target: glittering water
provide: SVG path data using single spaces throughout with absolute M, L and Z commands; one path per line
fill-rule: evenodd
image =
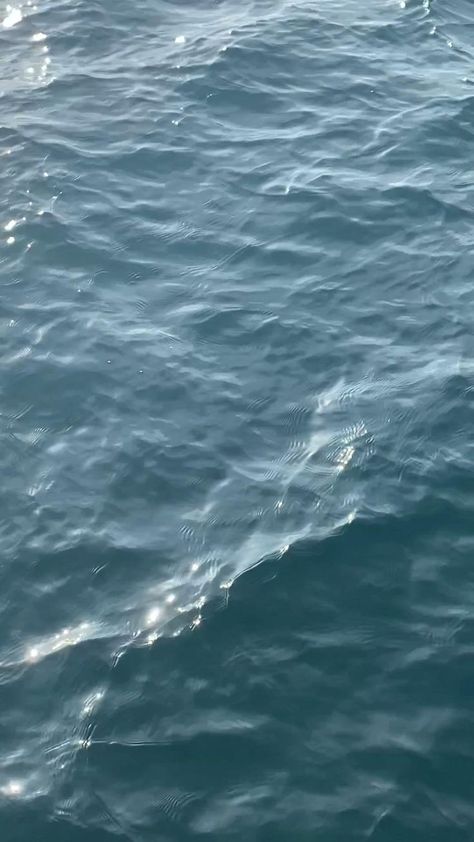
M 1 367 L 0 670 L 0 813 L 2 842 L 72 842 L 205 840 L 245 842 L 351 842 L 472 842 L 474 823 L 472 716 L 474 366 L 472 334 L 474 9 L 468 0 L 242 0 L 43 0 L 0 2 Z

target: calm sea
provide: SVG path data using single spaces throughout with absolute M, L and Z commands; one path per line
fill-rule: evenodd
M 2 842 L 468 842 L 474 839 L 474 191 L 474 4 L 466 0 L 107 0 L 0 0 L 0 835 Z

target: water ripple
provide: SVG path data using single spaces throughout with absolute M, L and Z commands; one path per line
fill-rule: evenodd
M 469 725 L 471 626 L 473 348 L 471 339 L 472 9 L 467 1 L 258 0 L 172 3 L 23 0 L 0 4 L 2 72 L 0 261 L 3 298 L 0 320 L 2 484 L 0 496 L 0 701 L 1 705 L 0 810 L 5 840 L 180 839 L 358 839 L 468 842 L 472 825 Z

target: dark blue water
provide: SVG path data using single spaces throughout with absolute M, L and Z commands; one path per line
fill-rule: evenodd
M 310 842 L 471 842 L 474 837 L 474 571 L 474 345 L 473 338 L 474 192 L 474 5 L 466 0 L 241 0 L 33 0 L 0 2 L 0 262 L 1 295 L 0 437 L 0 833 L 2 842 Z

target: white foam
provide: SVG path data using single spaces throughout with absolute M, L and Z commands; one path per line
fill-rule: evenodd
M 9 12 L 3 21 L 3 28 L 11 28 L 22 21 L 23 16 L 20 8 L 9 8 Z
M 21 796 L 24 790 L 23 784 L 19 781 L 14 781 L 12 780 L 2 787 L 1 786 L 1 791 L 5 796 L 10 797 L 17 797 Z

